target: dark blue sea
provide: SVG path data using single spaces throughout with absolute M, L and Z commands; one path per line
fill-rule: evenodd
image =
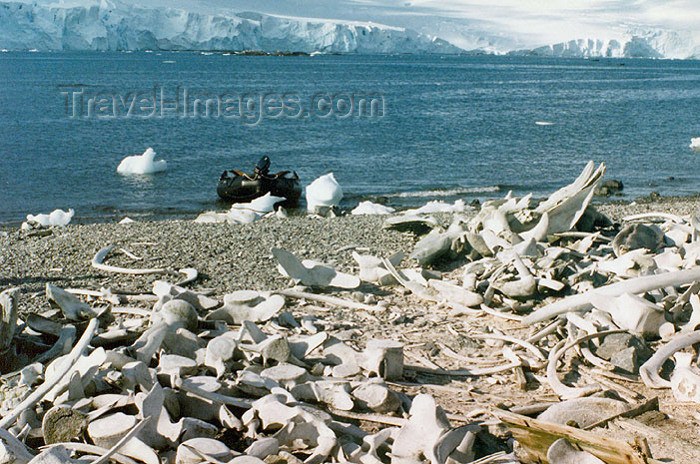
M 217 201 L 216 182 L 223 169 L 251 170 L 261 155 L 271 156 L 273 170 L 297 170 L 305 185 L 326 172 L 333 172 L 345 191 L 345 207 L 364 199 L 380 200 L 399 207 L 426 203 L 428 199 L 484 198 L 531 191 L 540 196 L 572 180 L 590 159 L 608 164 L 607 178 L 623 180 L 627 200 L 657 191 L 666 196 L 700 193 L 700 155 L 687 148 L 692 137 L 700 137 L 700 61 L 602 60 L 447 56 L 239 56 L 190 52 L 154 53 L 0 53 L 0 223 L 23 221 L 26 214 L 73 208 L 79 221 L 113 220 L 123 217 L 191 217 L 204 210 L 228 207 Z M 122 158 L 144 152 L 150 146 L 169 164 L 167 172 L 151 176 L 123 177 L 115 171 Z

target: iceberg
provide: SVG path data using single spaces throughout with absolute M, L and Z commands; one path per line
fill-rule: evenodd
M 338 206 L 343 196 L 343 190 L 334 177 L 333 173 L 329 173 L 318 178 L 306 187 L 306 193 L 307 211 L 313 214 L 318 214 L 325 215 L 334 207 Z
M 358 204 L 358 206 L 351 211 L 351 215 L 384 215 L 394 213 L 395 209 L 387 206 L 371 202 L 372 201 L 363 201 Z
M 59 226 L 64 227 L 69 224 L 75 212 L 73 209 L 69 209 L 67 212 L 59 209 L 57 209 L 49 214 L 39 214 L 35 215 L 29 214 L 27 216 L 27 223 L 31 224 L 34 223 L 44 227 L 53 226 Z
M 156 153 L 150 146 L 142 155 L 129 156 L 123 159 L 117 168 L 117 173 L 124 175 L 137 175 L 152 174 L 167 170 L 167 162 L 164 160 L 154 160 Z
M 101 51 L 195 50 L 202 51 L 222 50 L 227 51 L 259 50 L 272 53 L 278 51 L 341 53 L 458 53 L 462 50 L 447 42 L 409 29 L 367 22 L 287 17 L 245 12 L 235 14 L 229 9 L 217 14 L 207 14 L 166 7 L 143 7 L 123 2 L 103 0 L 82 5 L 0 2 L 0 48 L 15 50 L 37 49 L 44 51 L 94 50 Z
M 692 138 L 691 141 L 690 148 L 694 151 L 696 152 L 700 152 L 700 137 L 698 138 Z

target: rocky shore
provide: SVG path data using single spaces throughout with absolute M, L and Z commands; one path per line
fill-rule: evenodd
M 324 262 L 343 272 L 358 276 L 361 270 L 351 253 L 355 252 L 387 258 L 399 252 L 411 253 L 422 236 L 383 227 L 386 216 L 345 216 L 334 218 L 291 217 L 283 219 L 270 217 L 248 225 L 198 224 L 188 220 L 79 225 L 30 231 L 7 228 L 0 230 L 0 290 L 19 288 L 17 300 L 21 320 L 31 313 L 52 313 L 44 291 L 47 283 L 60 288 L 96 291 L 103 289 L 125 297 L 151 294 L 151 298 L 129 300 L 134 312 L 152 310 L 154 281 L 178 279 L 161 274 L 129 275 L 101 271 L 90 263 L 97 252 L 109 244 L 116 247 L 109 257 L 109 265 L 136 268 L 196 269 L 200 276 L 186 287 L 221 303 L 225 295 L 241 290 L 281 290 L 290 287 L 290 278 L 280 275 L 271 248 L 285 249 L 300 258 Z M 513 443 L 503 425 L 494 420 L 501 408 L 522 413 L 561 404 L 562 394 L 551 390 L 545 373 L 546 361 L 521 353 L 516 367 L 503 365 L 503 358 L 510 356 L 506 340 L 527 340 L 538 335 L 543 326 L 529 327 L 521 322 L 533 309 L 529 296 L 516 304 L 508 297 L 497 298 L 505 308 L 464 308 L 441 299 L 433 300 L 401 286 L 381 286 L 364 282 L 357 289 L 321 291 L 350 303 L 331 306 L 314 300 L 288 299 L 284 311 L 289 314 L 266 322 L 264 330 L 299 337 L 310 325 L 294 328 L 293 320 L 312 324 L 362 352 L 372 340 L 387 339 L 402 343 L 406 366 L 400 379 L 392 379 L 385 384 L 410 399 L 427 392 L 448 414 L 452 424 L 480 424 L 481 429 L 472 450 L 476 457 L 493 456 L 485 462 L 516 463 L 512 453 Z M 631 373 L 601 372 L 580 365 L 580 358 L 572 355 L 559 370 L 568 372 L 562 377 L 567 384 L 598 382 L 606 388 L 596 398 L 612 397 L 649 409 L 626 421 L 610 421 L 605 430 L 606 436 L 624 441 L 644 438 L 655 456 L 667 462 L 693 462 L 700 457 L 700 450 L 692 446 L 698 430 L 696 407 L 676 400 L 670 390 L 652 390 Z M 597 204 L 596 208 L 617 223 L 627 215 L 656 212 L 686 216 L 700 211 L 699 197 Z M 401 425 L 406 432 L 408 416 L 406 404 L 394 415 L 331 411 L 336 419 L 343 417 L 370 434 L 388 425 Z M 465 260 L 439 260 L 428 267 L 447 280 L 468 286 Z M 598 355 L 609 350 L 608 367 L 615 363 L 615 350 L 624 351 L 638 338 L 607 338 Z M 534 342 L 538 347 L 523 345 L 525 352 L 556 352 L 556 331 Z M 356 310 L 350 307 L 352 302 L 369 305 L 377 311 Z M 535 304 L 543 305 L 555 298 L 535 296 Z M 88 300 L 93 307 L 103 308 L 107 305 L 99 299 Z M 416 266 L 415 260 L 404 260 L 402 268 Z M 583 250 L 581 243 L 568 242 L 565 246 Z M 453 215 L 439 216 L 443 223 L 450 224 Z M 275 462 L 297 463 L 289 457 Z M 486 296 L 490 290 L 479 287 L 478 291 Z M 635 357 L 631 370 L 639 369 Z M 257 373 L 262 366 L 248 368 Z M 464 220 L 475 218 L 476 210 Z M 661 342 L 651 341 L 656 350 Z

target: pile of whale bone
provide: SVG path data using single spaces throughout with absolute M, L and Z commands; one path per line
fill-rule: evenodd
M 477 416 L 495 417 L 478 408 L 457 427 L 429 394 L 409 397 L 390 388 L 405 375 L 404 346 L 396 340 L 370 340 L 360 350 L 318 318 L 290 312 L 297 302 L 310 302 L 374 313 L 388 310 L 388 304 L 369 294 L 362 302 L 343 297 L 343 292 L 368 286 L 403 286 L 413 298 L 451 307 L 453 317 L 494 317 L 537 327 L 528 339 L 494 333 L 470 334 L 474 339 L 498 341 L 507 364 L 493 368 L 461 369 L 459 376 L 485 376 L 520 368 L 548 384 L 561 401 L 539 415 L 541 420 L 584 427 L 631 408 L 624 390 L 619 400 L 595 395 L 617 384 L 565 384 L 556 372 L 567 356 L 580 356 L 582 361 L 610 373 L 614 366 L 596 350 L 607 337 L 627 333 L 657 349 L 637 370 L 619 378 L 638 378 L 652 389 L 671 389 L 678 400 L 700 403 L 700 373 L 691 346 L 700 342 L 700 266 L 700 220 L 664 214 L 628 218 L 619 231 L 589 204 L 606 167 L 589 164 L 575 181 L 539 203 L 530 196 L 487 201 L 473 218 L 456 214 L 448 227 L 430 215 L 392 215 L 385 225 L 424 234 L 410 256 L 421 268 L 401 268 L 402 254 L 386 259 L 353 253 L 360 269 L 357 276 L 276 248 L 271 251 L 283 273 L 295 287 L 271 292 L 235 291 L 219 299 L 185 288 L 198 278 L 196 269 L 135 269 L 105 264 L 114 246 L 98 251 L 91 264 L 101 272 L 182 276 L 175 284 L 160 279 L 144 294 L 123 294 L 110 290 L 61 289 L 47 283 L 46 297 L 55 310 L 17 317 L 18 290 L 0 292 L 0 349 L 3 353 L 0 413 L 0 464 L 107 463 L 324 463 L 399 464 L 518 463 L 520 458 L 503 452 L 477 457 L 475 447 L 479 435 L 492 431 Z M 551 445 L 546 455 L 550 464 L 605 462 L 561 439 Z M 462 267 L 444 276 L 427 266 L 446 259 L 463 259 Z M 380 430 L 372 433 L 355 425 L 358 419 L 381 424 Z M 662 378 L 662 365 L 673 356 L 677 361 L 669 379 Z

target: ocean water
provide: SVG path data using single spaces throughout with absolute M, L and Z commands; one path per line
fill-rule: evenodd
M 700 61 L 543 59 L 539 58 L 432 56 L 303 56 L 285 57 L 156 52 L 152 53 L 0 53 L 0 223 L 21 221 L 28 213 L 49 212 L 56 208 L 74 208 L 79 221 L 110 220 L 124 217 L 191 217 L 204 210 L 228 207 L 217 201 L 216 182 L 223 169 L 249 170 L 263 154 L 272 158 L 272 170 L 297 170 L 304 184 L 332 170 L 345 191 L 345 207 L 364 199 L 379 200 L 398 207 L 421 204 L 431 199 L 484 198 L 503 195 L 510 189 L 520 195 L 531 191 L 540 196 L 574 179 L 589 159 L 608 164 L 607 177 L 624 181 L 626 198 L 631 199 L 657 191 L 664 195 L 700 193 L 699 155 L 688 149 L 691 137 L 700 137 Z M 154 176 L 123 177 L 115 169 L 123 157 L 142 153 L 150 146 L 168 163 L 168 171 Z

